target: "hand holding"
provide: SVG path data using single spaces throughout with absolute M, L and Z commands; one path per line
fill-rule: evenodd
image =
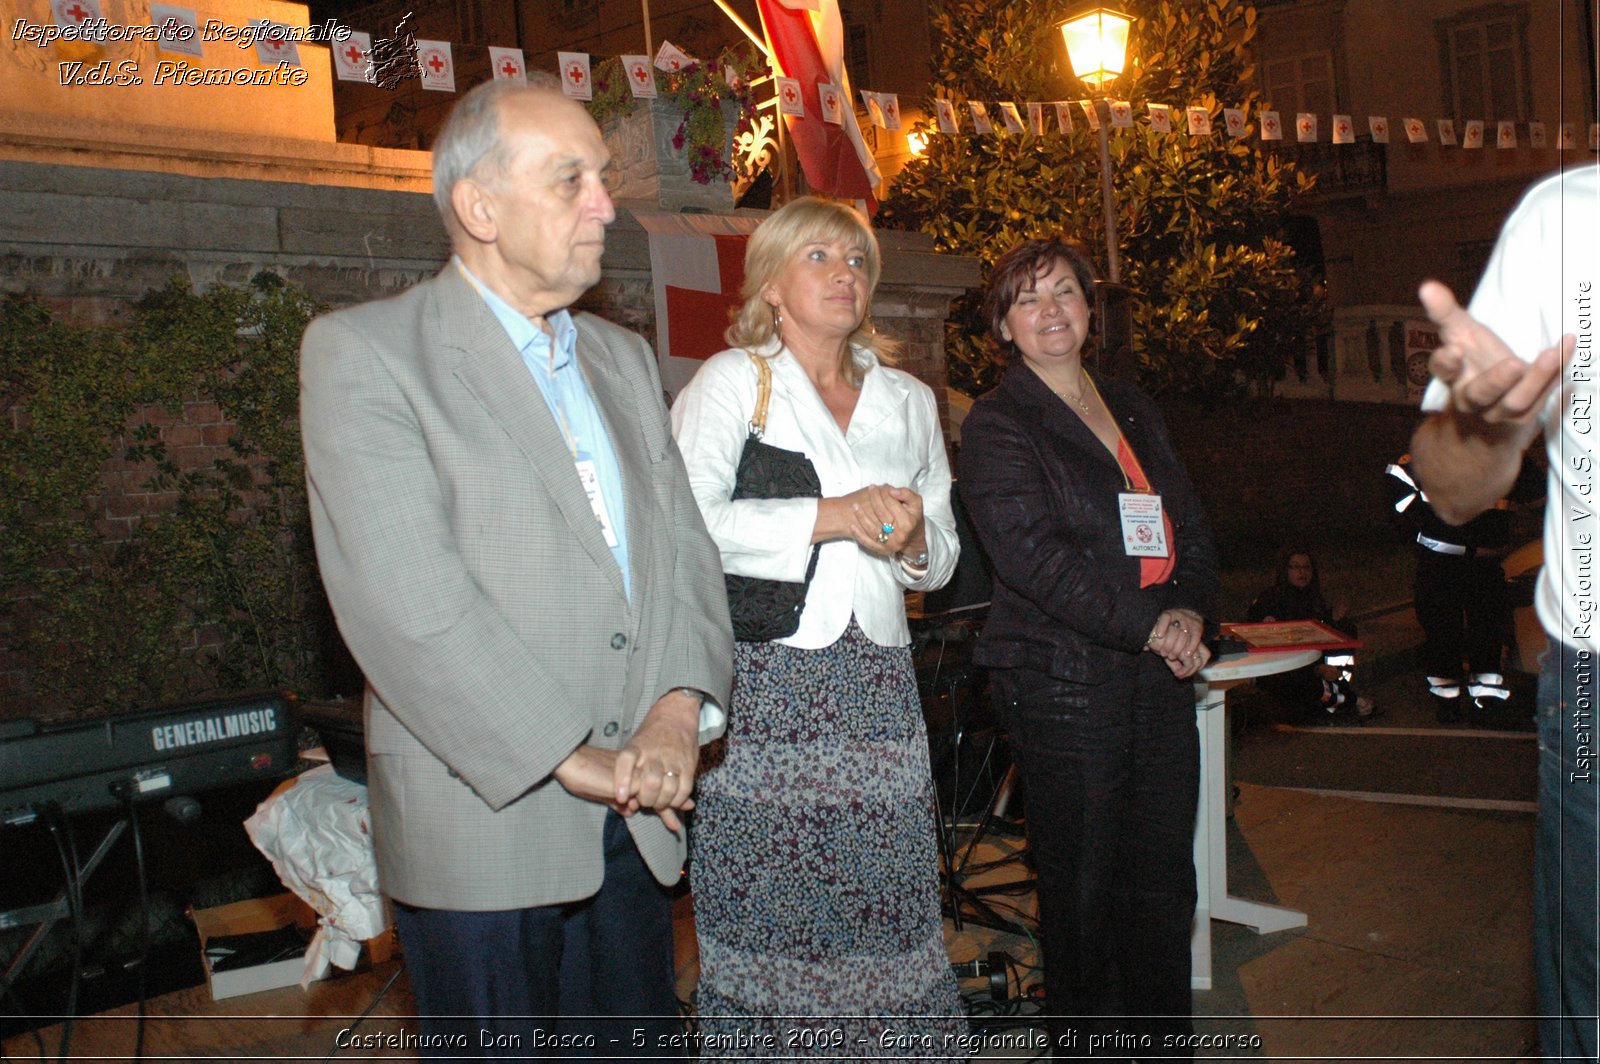
M 1159 614 L 1146 645 L 1147 648 L 1170 660 L 1186 660 L 1191 658 L 1203 635 L 1203 619 L 1194 611 L 1186 609 L 1168 609 Z
M 905 551 L 913 543 L 919 544 L 915 553 L 924 545 L 922 502 L 920 495 L 910 489 L 885 485 L 871 485 L 861 491 L 864 497 L 853 504 L 851 535 L 862 549 L 876 556 L 890 558 Z
M 658 699 L 630 740 L 616 756 L 610 797 L 615 805 L 655 810 L 669 829 L 678 832 L 683 827 L 675 811 L 693 809 L 692 793 L 698 762 L 699 702 L 691 696 L 675 690 Z

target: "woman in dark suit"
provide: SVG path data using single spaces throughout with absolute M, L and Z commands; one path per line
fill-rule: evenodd
M 1062 1055 L 1081 1054 L 1090 1035 L 1118 1036 L 1101 1048 L 1127 1047 L 1129 1057 L 1186 1056 L 1180 1036 L 1190 1032 L 1190 941 L 1196 894 L 1193 848 L 1200 758 L 1191 678 L 1210 658 L 1202 639 L 1217 596 L 1216 562 L 1208 524 L 1152 400 L 1127 383 L 1089 373 L 1082 361 L 1093 282 L 1091 261 L 1077 242 L 1053 239 L 1024 242 L 996 262 L 985 297 L 985 318 L 1010 367 L 1000 387 L 976 401 L 963 425 L 959 489 L 996 572 L 992 609 L 974 657 L 989 670 L 1026 788 L 1028 835 L 1037 870 L 1052 1039 Z

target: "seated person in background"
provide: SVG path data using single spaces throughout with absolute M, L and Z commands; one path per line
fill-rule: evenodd
M 1256 684 L 1274 698 L 1287 718 L 1309 718 L 1318 722 L 1363 720 L 1374 715 L 1375 707 L 1371 698 L 1357 695 L 1352 685 L 1354 657 L 1348 649 L 1325 652 L 1321 662 L 1288 672 L 1259 678 Z M 1250 622 L 1318 620 L 1354 638 L 1356 634 L 1355 624 L 1346 619 L 1344 605 L 1330 606 L 1322 592 L 1316 562 L 1308 551 L 1292 547 L 1281 556 L 1274 584 L 1263 591 L 1249 607 L 1247 618 Z

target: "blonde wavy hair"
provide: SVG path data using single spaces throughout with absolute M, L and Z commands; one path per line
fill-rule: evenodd
M 760 349 L 776 339 L 781 341 L 773 307 L 764 300 L 764 293 L 806 244 L 818 241 L 829 242 L 838 240 L 859 246 L 865 250 L 868 312 L 848 338 L 850 346 L 870 350 L 879 361 L 892 365 L 898 343 L 878 334 L 870 318 L 870 301 L 881 274 L 882 258 L 878 242 L 869 225 L 856 211 L 840 203 L 815 197 L 803 197 L 793 200 L 763 221 L 751 236 L 747 246 L 741 306 L 730 315 L 732 321 L 724 336 L 730 346 Z M 862 368 L 851 359 L 858 382 Z

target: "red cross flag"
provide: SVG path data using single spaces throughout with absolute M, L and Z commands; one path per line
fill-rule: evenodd
M 352 31 L 348 39 L 342 43 L 336 41 L 329 43 L 338 80 L 374 83 L 376 79 L 370 59 L 371 37 L 368 33 Z
M 526 85 L 526 61 L 525 54 L 521 49 L 489 46 L 489 68 L 494 81 L 509 81 Z
M 1332 143 L 1337 144 L 1354 144 L 1353 122 L 1350 115 L 1334 114 L 1333 119 L 1333 128 Z
M 1045 132 L 1044 119 L 1044 108 L 1042 103 L 1034 102 L 1027 102 L 1028 116 L 1028 128 L 1034 135 L 1043 136 Z
M 891 93 L 877 93 L 877 97 L 884 115 L 885 128 L 890 131 L 898 131 L 901 127 L 901 120 L 897 94 Z
M 1374 143 L 1385 144 L 1390 143 L 1390 135 L 1388 119 L 1382 116 L 1369 116 L 1368 123 L 1371 136 Z
M 1085 100 L 1078 102 L 1085 115 L 1088 128 L 1091 132 L 1097 132 L 1100 128 L 1100 121 L 1097 109 L 1095 107 L 1093 101 Z
M 1243 138 L 1247 132 L 1245 116 L 1241 108 L 1224 108 L 1223 114 L 1225 130 L 1230 138 Z
M 755 228 L 756 219 L 715 216 L 694 216 L 640 211 L 635 216 L 648 233 L 657 327 L 656 343 L 663 386 L 673 394 L 683 386 L 706 359 L 727 346 L 723 334 L 730 320 L 729 312 L 740 304 L 739 293 L 744 279 L 743 266 L 748 233 Z
M 1055 101 L 1054 105 L 1058 130 L 1063 135 L 1069 134 L 1073 131 L 1072 104 L 1068 101 Z
M 804 117 L 806 113 L 801 85 L 797 78 L 779 76 L 774 79 L 780 114 L 797 117 Z
M 589 53 L 583 53 L 559 51 L 557 57 L 563 91 L 566 96 L 573 99 L 587 101 L 593 99 L 593 88 L 591 80 L 591 63 Z
M 969 101 L 968 106 L 973 119 L 974 132 L 981 135 L 992 135 L 994 130 L 984 103 L 976 101 Z
M 1260 116 L 1261 136 L 1262 141 L 1280 141 L 1282 137 L 1282 129 L 1279 113 L 1275 111 L 1263 111 Z
M 1296 125 L 1297 141 L 1303 143 L 1312 143 L 1318 140 L 1318 118 L 1314 113 L 1297 113 Z
M 107 28 L 98 25 L 103 16 L 99 0 L 52 0 L 51 9 L 55 24 L 62 29 L 72 29 L 76 35 L 75 40 L 89 42 L 103 42 Z
M 657 68 L 670 73 L 674 73 L 697 62 L 694 58 L 674 45 L 669 41 L 664 40 L 655 57 L 654 64 Z
M 1209 136 L 1213 133 L 1210 111 L 1205 107 L 1187 107 L 1186 114 L 1189 134 L 1197 136 Z
M 1118 101 L 1112 100 L 1110 104 L 1111 124 L 1112 128 L 1132 128 L 1133 124 L 1132 106 L 1130 101 Z
M 937 97 L 934 101 L 938 127 L 942 133 L 954 134 L 959 131 L 957 113 L 951 101 Z
M 1453 118 L 1437 119 L 1437 128 L 1440 145 L 1454 146 L 1457 142 Z
M 418 39 L 416 43 L 422 89 L 430 91 L 456 92 L 451 43 L 446 41 Z
M 634 98 L 655 98 L 658 94 L 655 78 L 649 57 L 645 55 L 622 55 L 621 60 L 622 66 L 628 81 L 630 91 Z
M 157 46 L 161 52 L 186 55 L 193 57 L 204 57 L 196 13 L 191 9 L 153 2 L 150 7 L 150 24 L 161 29 Z
M 1484 142 L 1484 122 L 1480 120 L 1469 120 L 1464 124 L 1462 139 L 1462 149 L 1482 149 Z
M 1015 134 L 1020 134 L 1024 132 L 1024 127 L 1018 110 L 1015 103 L 1007 101 L 998 103 L 1001 117 L 1008 133 Z
M 1562 122 L 1558 130 L 1558 151 L 1574 150 L 1576 146 L 1574 122 Z
M 1545 150 L 1548 146 L 1547 128 L 1543 122 L 1533 120 L 1529 125 L 1529 142 L 1531 147 L 1536 150 Z
M 809 185 L 819 193 L 847 200 L 870 200 L 882 177 L 857 125 L 854 109 L 842 105 L 853 93 L 843 60 L 844 26 L 836 0 L 756 0 L 775 73 L 799 80 L 806 114 L 783 116 Z M 835 125 L 826 122 L 818 94 L 818 85 L 837 86 L 841 96 L 841 124 Z
M 817 87 L 824 120 L 830 124 L 842 126 L 843 122 L 843 96 L 838 87 L 830 84 L 822 84 Z
M 887 129 L 886 119 L 883 112 L 882 103 L 877 93 L 866 90 L 861 90 L 860 95 L 863 107 L 866 111 L 872 124 L 880 128 Z
M 1403 118 L 1403 125 L 1409 143 L 1423 143 L 1427 141 L 1426 125 L 1421 119 L 1413 117 Z
M 1172 110 L 1170 105 L 1151 103 L 1148 107 L 1149 120 L 1152 131 L 1169 135 L 1173 130 L 1172 119 Z
M 298 69 L 301 65 L 297 43 L 293 40 L 289 26 L 268 20 L 251 20 L 249 24 L 256 31 L 255 48 L 258 62 L 263 65 L 274 66 L 285 64 Z
M 1497 126 L 1497 147 L 1501 149 L 1515 149 L 1518 145 L 1515 121 L 1498 121 Z

